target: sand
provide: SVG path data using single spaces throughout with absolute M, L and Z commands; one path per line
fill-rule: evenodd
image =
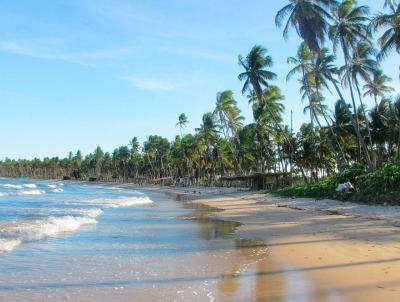
M 268 248 L 268 260 L 258 262 L 256 283 L 251 301 L 400 301 L 400 228 L 395 226 L 399 218 L 397 208 L 383 207 L 371 207 L 333 201 L 324 201 L 320 203 L 313 200 L 299 199 L 285 199 L 229 189 L 186 189 L 150 187 L 143 189 L 161 191 L 178 199 L 193 203 L 199 203 L 222 210 L 212 214 L 220 219 L 237 221 L 243 224 L 237 229 L 237 237 L 260 240 L 266 243 Z M 229 288 L 229 283 L 224 286 Z

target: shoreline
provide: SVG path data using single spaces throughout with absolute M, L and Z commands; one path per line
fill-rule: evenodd
M 236 233 L 238 237 L 253 240 L 262 240 L 266 242 L 270 259 L 270 266 L 259 276 L 266 275 L 286 280 L 286 286 L 294 287 L 294 291 L 275 292 L 273 296 L 284 301 L 297 296 L 296 301 L 400 301 L 400 228 L 393 226 L 393 221 L 383 218 L 359 215 L 357 209 L 351 208 L 357 204 L 339 202 L 337 206 L 331 201 L 323 201 L 321 206 L 316 206 L 316 202 L 310 199 L 300 199 L 280 198 L 249 192 L 218 191 L 218 189 L 194 189 L 200 193 L 190 193 L 188 188 L 139 187 L 130 185 L 122 185 L 121 187 L 145 191 L 157 191 L 190 203 L 205 205 L 219 210 L 211 215 L 223 220 L 240 222 Z M 378 210 L 393 207 L 373 206 L 367 214 Z
M 244 274 L 242 278 L 250 276 L 258 286 L 253 289 L 254 295 L 263 299 L 277 301 L 400 301 L 400 229 L 394 226 L 399 218 L 396 206 L 370 206 L 327 200 L 317 201 L 310 199 L 297 199 L 276 197 L 242 189 L 224 188 L 203 188 L 144 186 L 129 184 L 98 182 L 75 182 L 87 185 L 109 186 L 137 190 L 144 193 L 165 195 L 174 200 L 181 202 L 185 205 L 206 206 L 218 211 L 208 211 L 205 217 L 238 223 L 234 234 L 237 239 L 264 242 L 267 249 L 267 256 L 252 266 L 252 271 Z M 227 275 L 227 280 L 232 279 L 234 275 Z M 227 290 L 230 286 L 228 281 L 225 285 Z M 208 253 L 209 260 L 214 259 Z

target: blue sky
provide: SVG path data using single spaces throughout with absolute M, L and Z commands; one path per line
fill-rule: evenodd
M 274 15 L 287 1 L 254 0 L 246 2 L 235 0 L 212 1 L 208 0 L 129 0 L 36 0 L 4 0 L 0 13 L 0 94 L 1 113 L 0 124 L 0 158 L 28 158 L 50 156 L 67 156 L 69 151 L 80 149 L 84 154 L 93 151 L 98 144 L 106 151 L 127 143 L 133 136 L 138 136 L 141 142 L 150 134 L 158 134 L 171 139 L 180 132 L 175 126 L 179 114 L 185 111 L 190 121 L 187 132 L 199 126 L 203 112 L 214 110 L 216 92 L 228 89 L 233 90 L 247 122 L 252 122 L 251 111 L 241 92 L 241 84 L 237 78 L 241 70 L 237 63 L 237 54 L 246 54 L 255 43 L 265 46 L 275 60 L 274 70 L 279 76 L 278 84 L 286 97 L 285 103 L 288 123 L 291 109 L 294 113 L 294 127 L 298 128 L 308 118 L 303 113 L 304 104 L 300 102 L 299 86 L 295 79 L 287 84 L 285 77 L 290 68 L 286 63 L 287 57 L 295 54 L 298 43 L 295 33 L 286 42 L 274 24 Z M 382 66 L 394 80 L 392 84 L 399 92 L 398 69 L 398 56 L 392 55 Z M 383 1 L 364 0 L 375 12 L 381 9 Z M 332 104 L 336 97 L 327 96 L 327 103 Z

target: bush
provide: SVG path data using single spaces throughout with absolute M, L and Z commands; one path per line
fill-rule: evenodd
M 276 193 L 279 195 L 294 197 L 307 197 L 319 199 L 326 198 L 334 198 L 342 200 L 360 201 L 365 202 L 400 204 L 400 165 L 393 163 L 386 163 L 382 168 L 369 174 L 365 166 L 358 164 L 351 165 L 346 167 L 343 172 L 335 176 L 328 177 L 316 183 L 308 184 L 300 184 L 280 190 Z M 337 193 L 336 189 L 339 183 L 351 182 L 355 186 L 356 191 L 352 193 Z

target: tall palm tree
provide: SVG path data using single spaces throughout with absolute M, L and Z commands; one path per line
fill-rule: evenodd
M 333 43 L 333 49 L 336 53 L 339 46 L 341 47 L 345 63 L 345 68 L 349 68 L 349 62 L 351 61 L 352 51 L 360 40 L 363 41 L 368 41 L 369 37 L 369 33 L 367 23 L 369 20 L 368 16 L 369 12 L 369 6 L 357 6 L 357 2 L 354 0 L 343 0 L 340 4 L 332 10 L 333 21 L 329 29 L 329 37 Z M 346 77 L 345 79 L 350 89 L 352 104 L 356 122 L 357 133 L 360 133 L 360 126 L 355 99 L 350 71 L 347 70 Z M 358 136 L 358 142 L 360 149 L 364 148 L 361 136 Z
M 397 1 L 395 0 L 385 0 L 384 7 L 385 8 L 387 7 L 393 10 L 395 10 L 395 8 L 397 5 Z
M 227 91 L 219 92 L 217 95 L 216 107 L 214 112 L 218 118 L 222 130 L 226 139 L 230 138 L 230 137 L 234 136 L 237 129 L 242 126 L 242 121 L 245 119 L 240 115 L 240 111 L 237 105 L 237 101 L 234 99 L 232 90 L 225 90 Z
M 381 60 L 387 57 L 394 48 L 400 55 L 400 4 L 397 4 L 397 6 L 392 8 L 390 12 L 386 14 L 382 13 L 376 16 L 371 23 L 372 27 L 375 31 L 385 30 L 381 37 L 378 39 L 378 43 L 381 49 L 378 55 L 378 60 Z
M 360 84 L 359 80 L 360 78 L 366 83 L 368 83 L 373 75 L 378 69 L 378 65 L 374 57 L 376 53 L 372 46 L 368 42 L 363 41 L 355 45 L 353 49 L 353 54 L 350 61 L 349 61 L 348 65 L 342 67 L 340 71 L 343 75 L 344 85 L 353 85 L 357 92 L 361 106 L 362 113 L 364 116 L 364 120 L 368 121 L 367 115 L 365 111 L 365 106 L 363 102 L 360 88 Z M 372 146 L 372 139 L 369 127 L 367 125 L 367 131 L 371 146 Z
M 179 126 L 180 130 L 181 138 L 182 136 L 182 132 L 185 127 L 186 129 L 186 126 L 188 123 L 189 122 L 187 117 L 185 113 L 181 113 L 179 116 L 178 120 L 178 124 L 177 122 L 176 126 Z
M 318 51 L 325 40 L 325 35 L 328 28 L 328 22 L 331 18 L 330 9 L 337 5 L 337 0 L 289 0 L 289 4 L 279 10 L 274 21 L 278 27 L 282 27 L 285 19 L 286 23 L 284 27 L 283 36 L 287 39 L 290 28 L 294 27 L 298 34 L 309 47 L 312 51 Z
M 205 169 L 207 169 L 209 164 L 213 165 L 214 161 L 212 159 L 213 149 L 216 144 L 218 140 L 218 135 L 217 126 L 214 113 L 208 112 L 203 115 L 202 119 L 202 123 L 199 128 L 196 128 L 196 131 L 198 131 L 198 141 L 205 147 L 204 151 L 205 153 L 204 155 Z
M 244 118 L 240 114 L 240 110 L 237 106 L 237 101 L 234 99 L 232 90 L 227 90 L 219 93 L 217 95 L 216 107 L 214 113 L 218 118 L 219 123 L 225 138 L 227 142 L 226 146 L 229 148 L 232 154 L 236 153 L 233 147 L 231 139 L 234 138 L 237 144 L 238 142 L 238 138 L 237 134 L 239 129 L 243 127 L 243 123 Z M 240 163 L 235 155 L 234 160 L 240 170 Z
M 319 83 L 319 85 L 328 89 L 328 83 L 331 83 L 334 87 L 342 103 L 346 104 L 345 99 L 339 87 L 339 82 L 337 79 L 339 72 L 336 66 L 333 64 L 335 60 L 335 55 L 330 55 L 326 49 L 323 49 L 318 55 L 316 66 L 320 66 L 313 73 Z M 357 121 L 358 121 L 358 117 L 355 117 L 351 112 L 348 106 L 342 106 L 342 109 L 346 110 L 348 117 L 353 125 L 358 143 L 362 150 L 366 161 L 370 169 L 373 168 L 368 151 L 361 134 Z M 356 110 L 357 113 L 357 107 Z
M 271 56 L 267 55 L 267 50 L 261 46 L 257 45 L 252 48 L 250 52 L 245 58 L 239 55 L 239 64 L 244 68 L 244 72 L 240 73 L 238 77 L 240 81 L 244 81 L 242 92 L 244 95 L 247 91 L 256 95 L 258 103 L 264 104 L 263 87 L 269 87 L 269 81 L 277 78 L 276 74 L 266 69 L 274 64 Z M 278 117 L 274 111 L 266 104 L 265 109 L 269 114 L 274 123 L 274 127 L 282 133 L 284 133 Z M 289 141 L 287 137 L 284 138 Z
M 322 116 L 331 134 L 334 139 L 339 151 L 341 158 L 346 162 L 348 161 L 344 153 L 342 146 L 337 138 L 329 119 L 326 106 L 323 103 L 323 98 L 320 92 L 324 89 L 330 91 L 328 81 L 333 74 L 337 73 L 337 68 L 332 64 L 335 60 L 335 56 L 330 55 L 328 49 L 324 48 L 315 54 L 309 66 L 309 70 L 305 76 L 308 78 L 312 76 L 313 82 L 314 91 L 311 96 L 314 104 L 314 108 L 315 114 Z
M 392 87 L 385 85 L 392 80 L 391 78 L 384 74 L 383 70 L 379 69 L 373 73 L 373 74 L 372 78 L 365 84 L 364 89 L 364 97 L 368 96 L 373 97 L 375 102 L 375 106 L 378 106 L 378 100 L 377 102 L 378 97 L 384 98 L 388 93 L 394 92 L 394 89 Z

